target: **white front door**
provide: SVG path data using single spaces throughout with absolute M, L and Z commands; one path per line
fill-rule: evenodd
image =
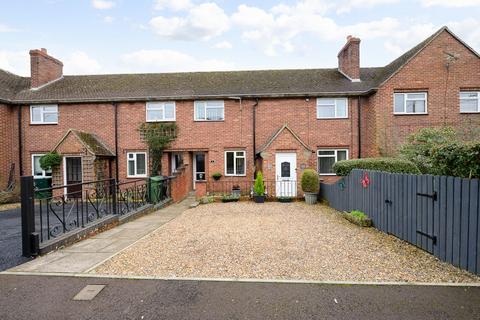
M 276 153 L 276 197 L 295 197 L 297 194 L 297 187 L 296 164 L 296 153 Z

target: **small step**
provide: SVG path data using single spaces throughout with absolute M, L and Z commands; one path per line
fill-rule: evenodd
M 200 205 L 200 202 L 196 201 L 192 203 L 188 206 L 191 208 L 195 208 Z

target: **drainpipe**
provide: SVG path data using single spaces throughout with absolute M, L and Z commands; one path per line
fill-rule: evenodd
M 19 155 L 18 153 L 19 159 L 19 172 L 20 176 L 23 176 L 23 158 L 22 151 L 23 147 L 22 140 L 22 114 L 21 116 L 22 106 L 20 105 L 18 105 L 18 149 Z
M 118 149 L 118 107 L 117 103 L 113 103 L 114 111 L 114 126 L 115 146 L 115 167 L 116 181 L 118 184 L 119 180 L 119 168 Z
M 358 96 L 357 110 L 358 118 L 357 128 L 358 142 L 358 158 L 362 158 L 361 154 L 362 150 L 362 146 L 361 129 L 361 96 Z
M 256 162 L 255 164 L 256 158 L 256 109 L 259 103 L 259 98 L 256 98 L 256 101 L 254 105 L 253 104 L 252 115 L 252 127 L 253 135 L 252 133 L 253 141 L 253 159 L 254 171 L 254 175 L 256 175 Z

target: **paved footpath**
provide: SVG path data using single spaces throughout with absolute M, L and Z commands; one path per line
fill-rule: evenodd
M 480 319 L 480 287 L 452 287 L 404 285 L 400 286 L 378 285 L 345 285 L 281 283 L 227 282 L 180 280 L 139 280 L 54 276 L 0 275 L 0 320 L 19 319 L 164 319 L 317 319 Z M 76 301 L 72 299 L 85 287 L 85 285 L 107 285 L 92 301 Z
M 189 208 L 189 205 L 194 201 L 194 197 L 189 197 L 179 203 L 170 205 L 155 212 L 126 223 L 65 248 L 40 257 L 28 262 L 8 270 L 8 272 L 51 273 L 63 273 L 67 274 L 78 273 L 84 273 L 106 260 L 110 258 L 119 252 L 176 217 Z

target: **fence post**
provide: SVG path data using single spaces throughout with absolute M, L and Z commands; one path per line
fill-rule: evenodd
M 117 213 L 117 183 L 115 179 L 111 179 L 110 182 L 112 193 L 112 206 L 113 214 L 116 215 Z
M 34 202 L 34 183 L 33 176 L 21 176 L 21 212 L 22 234 L 22 256 L 28 257 L 38 254 L 38 243 L 35 243 L 40 240 L 34 235 L 35 229 Z

